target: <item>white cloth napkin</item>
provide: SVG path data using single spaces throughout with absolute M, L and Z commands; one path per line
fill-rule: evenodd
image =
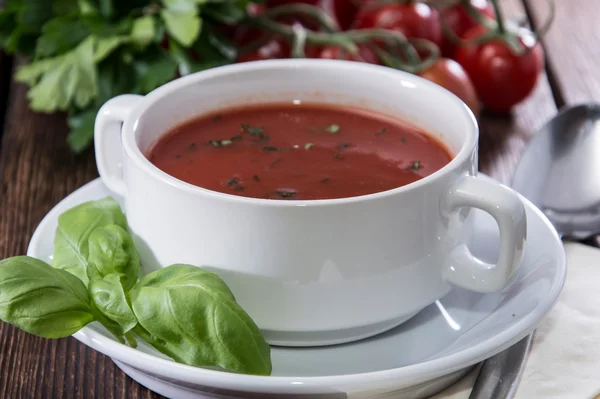
M 567 275 L 565 285 L 556 305 L 542 321 L 536 331 L 524 373 L 516 392 L 515 399 L 600 399 L 600 250 L 595 248 L 575 243 L 565 243 L 567 258 Z M 472 372 L 451 387 L 429 399 L 467 399 L 472 389 L 476 376 L 476 372 Z

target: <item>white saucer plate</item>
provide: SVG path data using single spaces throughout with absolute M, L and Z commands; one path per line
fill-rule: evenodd
M 94 322 L 73 335 L 76 339 L 111 358 L 128 375 L 146 387 L 165 396 L 178 399 L 221 398 L 419 398 L 426 397 L 450 385 L 477 363 L 505 349 L 533 331 L 558 298 L 566 276 L 566 262 L 562 243 L 548 220 L 525 199 L 528 225 L 528 240 L 523 263 L 513 282 L 501 292 L 492 294 L 479 294 L 457 288 L 401 326 L 372 338 L 335 346 L 312 348 L 272 348 L 273 374 L 268 377 L 242 375 L 177 364 L 147 346 L 141 345 L 136 349 L 118 343 L 99 325 Z M 59 214 L 80 203 L 112 195 L 98 179 L 82 187 L 64 199 L 46 215 L 34 233 L 28 249 L 29 256 L 49 261 L 52 255 L 54 234 Z M 471 216 L 476 219 L 473 239 L 469 246 L 475 255 L 488 262 L 495 262 L 497 255 L 498 231 L 494 220 L 487 214 L 474 210 Z

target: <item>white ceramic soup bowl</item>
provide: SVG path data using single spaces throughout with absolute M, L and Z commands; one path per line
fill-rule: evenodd
M 124 208 L 145 272 L 181 262 L 208 268 L 224 278 L 242 307 L 250 314 L 271 344 L 297 346 L 322 345 L 346 342 L 374 335 L 402 323 L 445 294 L 455 285 L 479 292 L 499 291 L 508 284 L 522 259 L 526 235 L 525 208 L 515 193 L 503 185 L 477 177 L 478 124 L 466 105 L 448 91 L 419 77 L 384 67 L 346 61 L 290 59 L 247 63 L 216 68 L 180 78 L 159 88 L 145 96 L 123 95 L 108 101 L 99 112 L 95 127 L 95 144 L 98 170 L 107 187 L 124 198 Z M 168 130 L 197 116 L 231 106 L 260 103 L 291 102 L 295 100 L 357 106 L 411 122 L 445 143 L 455 156 L 448 165 L 421 180 L 393 190 L 351 198 L 324 200 L 274 200 L 249 198 L 216 192 L 182 182 L 155 167 L 145 156 L 149 148 Z M 496 265 L 485 264 L 472 256 L 465 244 L 472 229 L 466 217 L 473 206 L 493 215 L 500 229 L 500 251 Z

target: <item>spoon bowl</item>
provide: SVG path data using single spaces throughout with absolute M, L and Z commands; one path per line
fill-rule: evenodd
M 561 236 L 568 236 L 576 238 L 584 238 L 600 230 L 600 104 L 583 104 L 564 109 L 546 124 L 530 143 L 516 169 L 511 187 L 531 201 L 548 217 Z

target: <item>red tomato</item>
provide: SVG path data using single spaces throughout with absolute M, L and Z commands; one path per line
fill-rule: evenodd
M 441 10 L 441 16 L 448 27 L 454 34 L 460 38 L 464 38 L 465 34 L 472 29 L 478 26 L 477 21 L 471 17 L 465 6 L 461 3 L 445 8 Z M 492 19 L 496 16 L 492 5 L 487 2 L 487 0 L 469 0 L 473 8 L 484 17 Z M 445 57 L 453 57 L 456 51 L 456 45 L 453 43 L 444 35 L 442 41 L 442 45 L 441 49 L 442 53 Z
M 240 55 L 236 61 L 237 63 L 262 60 L 272 59 L 287 58 L 291 57 L 290 56 L 290 47 L 285 40 L 276 38 L 269 41 L 258 49 L 254 51 Z
M 516 55 L 501 39 L 495 39 L 489 42 L 478 45 L 474 45 L 458 48 L 456 55 L 456 59 L 466 71 L 474 85 L 479 97 L 486 108 L 495 111 L 502 112 L 507 111 L 515 105 L 525 99 L 533 90 L 544 65 L 543 56 L 543 50 L 540 44 L 536 43 L 529 31 L 521 30 L 519 34 L 519 39 L 522 44 L 531 50 L 523 55 Z M 465 39 L 472 39 L 481 35 L 485 31 L 482 27 L 477 27 L 466 34 Z
M 442 40 L 442 31 L 439 12 L 435 9 L 423 3 L 391 4 L 380 7 L 376 4 L 367 3 L 359 11 L 354 22 L 354 26 L 359 29 L 372 28 L 381 28 L 398 31 L 402 33 L 408 38 L 420 38 L 429 40 L 439 46 Z
M 320 0 L 267 0 L 266 3 L 269 8 L 271 8 L 283 5 L 302 3 L 303 4 L 316 5 L 318 4 Z
M 379 64 L 379 61 L 375 53 L 369 48 L 363 45 L 359 45 L 359 54 L 362 59 L 356 58 L 347 52 L 344 52 L 340 47 L 336 46 L 328 46 L 323 48 L 318 57 L 324 59 L 342 59 L 352 61 L 362 61 L 373 64 Z
M 350 28 L 360 8 L 362 3 L 366 1 L 363 0 L 330 0 L 331 4 L 331 11 L 327 8 L 324 9 L 336 18 L 342 30 L 346 30 Z M 329 5 L 329 2 L 325 2 L 325 4 Z
M 479 101 L 472 83 L 464 69 L 456 61 L 445 58 L 440 58 L 435 64 L 426 70 L 419 73 L 420 76 L 437 84 L 447 89 L 461 99 L 472 111 L 477 118 L 479 111 Z

